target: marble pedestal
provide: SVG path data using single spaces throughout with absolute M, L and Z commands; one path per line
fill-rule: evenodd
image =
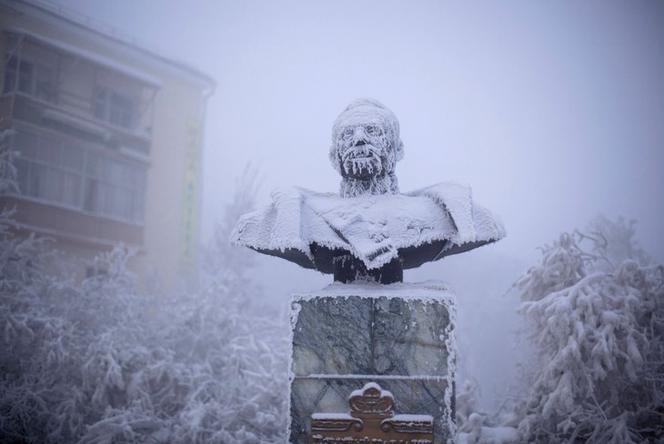
M 434 443 L 445 443 L 453 438 L 455 350 L 454 343 L 454 296 L 440 283 L 378 285 L 374 284 L 335 284 L 319 291 L 293 297 L 291 321 L 293 331 L 290 394 L 289 441 L 295 444 L 309 443 L 311 414 L 316 413 L 348 413 L 348 397 L 353 390 L 360 389 L 366 382 L 375 382 L 393 394 L 398 413 L 431 415 L 434 419 Z

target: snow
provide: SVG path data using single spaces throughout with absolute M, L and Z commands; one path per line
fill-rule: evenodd
M 312 268 L 325 273 L 335 273 L 339 268 L 337 260 L 346 260 L 349 255 L 362 262 L 367 270 L 377 270 L 389 263 L 400 261 L 402 269 L 414 268 L 425 262 L 466 251 L 501 239 L 505 234 L 502 224 L 487 210 L 475 203 L 469 187 L 453 183 L 442 183 L 406 194 L 399 193 L 397 178 L 394 171 L 396 162 L 403 157 L 404 149 L 399 133 L 399 123 L 395 115 L 377 100 L 359 99 L 351 103 L 337 118 L 333 126 L 330 160 L 342 177 L 340 195 L 321 193 L 295 187 L 273 192 L 271 203 L 241 218 L 231 236 L 231 243 L 249 247 L 259 252 L 284 258 L 306 268 Z
M 301 305 L 296 302 L 292 302 L 290 305 L 289 319 L 288 340 L 289 347 L 287 357 L 287 368 L 288 392 L 286 398 L 286 411 L 291 412 L 291 402 L 290 389 L 295 377 L 293 370 L 293 352 L 292 348 L 294 332 L 299 314 L 301 310 Z M 287 437 L 291 435 L 291 417 L 289 413 L 287 416 L 286 435 Z
M 228 248 L 227 239 L 237 216 L 248 209 L 239 199 L 215 239 L 218 247 L 205 255 L 202 287 L 191 293 L 168 295 L 151 287 L 141 288 L 126 268 L 130 257 L 120 248 L 99 257 L 92 265 L 109 273 L 74 282 L 71 264 L 49 249 L 45 239 L 15 237 L 11 210 L 0 209 L 0 366 L 4 371 L 0 386 L 0 435 L 28 442 L 73 442 L 94 444 L 115 442 L 226 443 L 282 443 L 289 409 L 287 393 L 289 332 L 286 319 L 278 319 L 262 306 L 253 314 L 248 307 L 259 291 L 254 284 L 250 251 Z M 602 220 L 589 231 L 563 235 L 552 245 L 543 248 L 543 257 L 516 283 L 538 352 L 527 364 L 523 390 L 514 391 L 519 403 L 498 421 L 461 407 L 469 398 L 462 393 L 457 399 L 457 413 L 462 413 L 458 443 L 569 442 L 571 437 L 590 443 L 620 443 L 655 442 L 664 436 L 661 407 L 664 396 L 664 266 L 655 263 L 634 243 L 632 224 Z M 334 284 L 315 292 L 293 298 L 291 325 L 297 321 L 299 302 L 315 296 L 395 297 L 447 303 L 450 314 L 446 347 L 455 352 L 453 295 L 443 283 L 429 282 L 417 284 Z M 6 149 L 10 131 L 0 131 L 0 193 L 15 191 L 15 169 L 10 161 L 15 152 Z M 450 352 L 448 383 L 452 383 L 456 361 Z M 464 193 L 463 188 L 449 193 L 462 196 L 460 208 L 453 212 L 463 214 Z M 241 197 L 253 196 L 252 188 L 243 188 Z M 346 375 L 356 377 L 380 380 L 376 375 Z M 452 403 L 451 393 L 444 398 L 448 409 Z M 454 430 L 449 416 L 443 419 Z
M 431 415 L 415 414 L 396 414 L 390 419 L 394 421 L 413 422 L 433 422 L 433 418 Z
M 109 273 L 74 282 L 69 263 L 57 256 L 43 239 L 15 237 L 10 210 L 0 210 L 0 366 L 4 371 L 0 386 L 0 434 L 28 442 L 77 442 L 83 444 L 119 442 L 226 443 L 282 443 L 289 409 L 287 395 L 289 330 L 285 319 L 277 319 L 262 306 L 253 314 L 247 307 L 258 291 L 252 283 L 251 252 L 227 246 L 228 235 L 237 215 L 247 210 L 239 203 L 215 238 L 219 248 L 205 255 L 202 287 L 191 293 L 172 295 L 140 288 L 127 267 L 129 256 L 120 248 L 99 257 L 92 265 Z M 471 403 L 464 392 L 457 397 L 460 443 L 569 442 L 570 438 L 589 443 L 621 443 L 654 442 L 664 436 L 660 407 L 664 396 L 664 266 L 655 263 L 633 242 L 631 225 L 603 220 L 590 231 L 564 235 L 543 250 L 543 257 L 516 283 L 538 354 L 526 362 L 523 390 L 515 390 L 516 402 L 507 413 L 493 418 L 464 407 Z M 335 283 L 317 291 L 293 297 L 291 325 L 295 325 L 301 301 L 320 296 L 392 297 L 446 303 L 452 320 L 445 333 L 450 387 L 455 373 L 455 315 L 453 294 L 444 283 L 432 281 L 415 284 Z M 0 193 L 15 190 L 13 151 L 5 149 L 9 131 L 0 131 Z M 351 378 L 381 383 L 380 375 L 324 375 Z M 415 421 L 419 416 L 396 415 L 393 419 Z M 434 419 L 455 427 L 450 415 Z M 444 396 L 448 412 L 453 400 L 450 391 Z M 449 192 L 457 195 L 464 196 L 462 189 Z M 427 378 L 424 374 L 404 378 Z M 44 266 L 48 259 L 55 269 Z
M 453 313 L 455 300 L 455 295 L 451 292 L 446 284 L 438 281 L 426 281 L 415 283 L 396 283 L 385 285 L 372 282 L 361 282 L 345 283 L 335 282 L 321 289 L 305 293 L 294 294 L 292 300 L 295 304 L 300 301 L 304 301 L 319 297 L 331 297 L 344 298 L 352 296 L 363 297 L 376 297 L 399 298 L 406 300 L 415 300 L 427 302 L 443 302 L 448 310 Z M 293 313 L 293 322 L 297 322 L 297 313 Z
M 314 413 L 310 416 L 314 420 L 347 420 L 356 421 L 358 420 L 347 413 Z
M 470 188 L 452 183 L 440 184 L 407 194 L 368 195 L 346 199 L 330 193 L 320 193 L 300 188 L 292 188 L 272 193 L 272 203 L 241 218 L 231 236 L 231 241 L 236 244 L 250 247 L 260 252 L 279 255 L 289 250 L 300 251 L 307 260 L 306 266 L 317 269 L 311 244 L 348 251 L 366 265 L 368 269 L 376 269 L 399 257 L 400 249 L 420 246 L 436 241 L 449 241 L 436 259 L 443 257 L 450 249 L 471 243 L 479 245 L 496 241 L 505 236 L 504 226 L 488 211 L 473 202 Z
M 361 389 L 353 390 L 349 396 L 349 398 L 364 396 L 363 395 L 366 391 L 372 389 L 378 391 L 378 398 L 388 398 L 393 400 L 394 398 L 391 392 L 387 390 L 383 390 L 377 383 L 372 382 L 368 382 Z
M 448 304 L 449 322 L 444 333 L 446 337 L 445 346 L 448 352 L 447 359 L 447 387 L 455 387 L 456 383 L 455 379 L 457 374 L 457 352 L 458 354 L 456 335 L 457 317 L 456 304 Z M 447 425 L 451 437 L 455 436 L 457 431 L 457 427 L 452 407 L 454 402 L 452 390 L 446 390 L 444 397 L 445 410 L 443 420 Z
M 655 429 L 664 434 L 664 426 L 654 427 L 664 394 L 661 362 L 664 357 L 664 298 L 664 266 L 654 266 L 633 240 L 633 228 L 622 221 L 613 222 L 599 217 L 587 232 L 563 233 L 553 245 L 544 247 L 541 262 L 533 267 L 516 283 L 523 301 L 521 311 L 529 323 L 531 336 L 538 353 L 537 359 L 530 362 L 530 380 L 522 403 L 528 409 L 516 410 L 521 416 L 518 429 L 527 440 L 538 440 L 548 436 L 557 441 L 568 441 L 570 436 L 589 442 L 645 442 Z
M 333 124 L 332 135 L 332 142 L 337 141 L 345 128 L 358 126 L 368 123 L 372 123 L 380 126 L 385 129 L 385 136 L 389 144 L 395 148 L 395 161 L 401 160 L 404 155 L 404 148 L 399 133 L 400 132 L 399 123 L 394 113 L 377 100 L 368 98 L 360 98 L 351 102 L 337 118 Z M 336 156 L 337 146 L 332 146 L 330 155 L 333 166 L 337 169 Z
M 44 239 L 15 237 L 8 211 L 0 211 L 0 369 L 0 441 L 95 444 L 144 442 L 181 444 L 224 443 L 283 443 L 286 420 L 287 365 L 287 322 L 265 308 L 251 310 L 247 301 L 260 296 L 251 278 L 251 253 L 243 249 L 231 249 L 227 243 L 231 222 L 224 225 L 217 237 L 220 249 L 208 251 L 202 264 L 200 287 L 192 291 L 170 294 L 147 284 L 141 286 L 127 268 L 130 256 L 121 247 L 97 257 L 90 267 L 108 272 L 77 281 L 72 277 L 85 265 L 56 253 Z M 14 188 L 6 176 L 16 176 L 6 161 L 12 152 L 5 149 L 6 132 L 0 132 L 0 193 Z M 228 209 L 228 218 L 232 223 L 247 208 L 238 201 L 235 209 Z
M 354 101 L 346 107 L 334 122 L 332 132 L 332 143 L 329 154 L 330 161 L 335 169 L 342 174 L 343 179 L 340 188 L 340 196 L 345 197 L 355 197 L 367 194 L 395 194 L 399 192 L 398 181 L 394 172 L 396 164 L 404 155 L 404 147 L 399 135 L 399 123 L 395 115 L 381 103 L 374 99 L 363 98 Z M 371 173 L 371 178 L 359 180 L 355 176 L 363 169 Z
M 512 427 L 501 427 L 503 426 L 492 427 L 482 426 L 477 432 L 465 433 L 462 432 L 457 435 L 456 444 L 516 444 L 521 442 L 518 430 Z
M 299 377 L 299 379 L 340 379 L 363 380 L 446 380 L 448 376 L 432 375 L 387 375 L 365 374 L 307 374 L 309 375 Z

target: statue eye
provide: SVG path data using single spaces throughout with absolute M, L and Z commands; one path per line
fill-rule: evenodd
M 365 130 L 367 134 L 372 136 L 381 134 L 381 130 L 378 126 L 374 125 L 370 125 L 366 127 Z
M 354 132 L 353 128 L 347 128 L 343 131 L 342 136 L 342 137 L 346 139 L 352 137 Z

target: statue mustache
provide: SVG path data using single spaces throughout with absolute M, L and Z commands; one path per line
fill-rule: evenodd
M 354 145 L 348 148 L 343 152 L 340 159 L 344 162 L 357 158 L 360 152 L 365 153 L 360 157 L 374 157 L 380 159 L 381 150 L 368 142 L 363 143 L 365 144 L 358 145 Z

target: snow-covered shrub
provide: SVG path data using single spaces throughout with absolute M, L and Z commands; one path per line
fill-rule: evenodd
M 523 439 L 529 442 L 557 442 L 633 443 L 664 438 L 664 266 L 654 264 L 634 241 L 634 223 L 597 218 L 585 232 L 564 233 L 553 245 L 544 247 L 540 263 L 529 270 L 517 283 L 523 303 L 521 310 L 528 321 L 532 339 L 538 352 L 532 384 L 520 412 L 522 416 L 519 426 Z
M 474 380 L 465 380 L 464 382 L 456 393 L 455 400 L 455 419 L 458 431 L 467 432 L 471 431 L 470 416 L 477 411 L 479 394 L 479 383 Z
M 244 443 L 283 442 L 287 377 L 287 322 L 276 315 L 252 310 L 249 302 L 258 290 L 251 280 L 251 259 L 228 245 L 231 223 L 252 204 L 246 179 L 217 231 L 213 245 L 208 251 L 199 290 L 182 294 L 158 294 L 140 289 L 127 265 L 132 252 L 120 247 L 99 256 L 91 267 L 104 271 L 78 282 L 53 267 L 51 244 L 45 239 L 15 237 L 12 231 L 11 211 L 0 211 L 0 443 Z M 7 190 L 15 186 L 10 154 L 1 153 L 0 160 L 0 189 Z
M 466 380 L 456 394 L 456 421 L 457 427 L 456 444 L 513 444 L 519 442 L 519 436 L 513 420 L 514 414 L 508 399 L 504 404 L 495 414 L 488 414 L 478 410 L 478 400 L 480 392 L 480 387 L 477 381 Z

